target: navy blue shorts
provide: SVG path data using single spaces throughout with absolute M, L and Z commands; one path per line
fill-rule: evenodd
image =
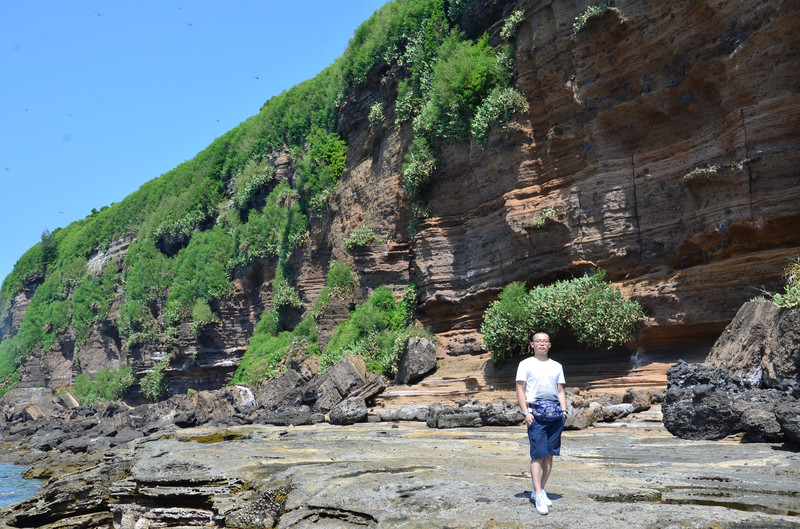
M 561 435 L 566 419 L 562 417 L 560 420 L 549 422 L 540 422 L 535 417 L 532 423 L 528 428 L 528 434 L 530 445 L 530 455 L 531 459 L 541 459 L 551 455 L 560 455 Z

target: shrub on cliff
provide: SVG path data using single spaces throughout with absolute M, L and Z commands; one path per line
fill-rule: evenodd
M 514 355 L 527 353 L 529 339 L 532 333 L 540 331 L 555 335 L 564 330 L 570 330 L 580 344 L 590 347 L 619 345 L 625 343 L 632 335 L 635 324 L 643 315 L 643 310 L 639 303 L 623 297 L 618 287 L 605 282 L 605 273 L 601 271 L 592 275 L 535 287 L 526 293 L 524 283 L 516 282 L 507 286 L 485 312 L 481 330 L 486 348 L 496 360 L 506 359 Z
M 396 371 L 397 363 L 409 336 L 430 334 L 409 324 L 415 307 L 416 289 L 413 285 L 408 285 L 401 301 L 397 302 L 391 290 L 385 286 L 378 287 L 366 302 L 355 309 L 351 314 L 349 319 L 338 326 L 321 356 L 321 367 L 325 369 L 337 363 L 344 354 L 355 354 L 365 359 L 368 369 L 385 375 L 391 375 Z
M 83 406 L 89 406 L 98 402 L 111 402 L 121 400 L 136 380 L 130 366 L 123 366 L 117 369 L 100 369 L 93 378 L 84 373 L 78 374 L 69 390 Z
M 140 385 L 142 393 L 145 397 L 154 402 L 158 401 L 167 396 L 168 391 L 169 377 L 166 371 L 172 358 L 172 354 L 166 356 L 157 363 L 152 370 L 145 375 L 140 381 Z

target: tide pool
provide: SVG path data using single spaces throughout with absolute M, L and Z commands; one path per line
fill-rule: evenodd
M 10 463 L 0 462 L 0 508 L 22 501 L 31 497 L 40 489 L 42 482 L 38 480 L 28 480 L 21 477 L 22 472 L 27 468 Z

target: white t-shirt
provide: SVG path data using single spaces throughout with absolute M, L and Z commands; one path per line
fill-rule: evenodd
M 537 400 L 547 400 L 558 401 L 558 384 L 565 384 L 565 379 L 562 366 L 560 363 L 551 359 L 544 361 L 539 360 L 534 357 L 530 357 L 520 362 L 517 370 L 516 381 L 522 381 L 526 382 L 526 401 L 530 403 Z

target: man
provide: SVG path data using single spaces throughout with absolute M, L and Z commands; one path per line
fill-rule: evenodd
M 565 378 L 561 364 L 549 358 L 548 353 L 551 345 L 548 333 L 535 333 L 530 343 L 535 355 L 520 362 L 516 377 L 516 389 L 519 405 L 524 415 L 528 430 L 531 460 L 530 465 L 533 488 L 531 498 L 535 503 L 538 513 L 545 515 L 552 504 L 545 491 L 545 486 L 552 470 L 553 456 L 560 454 L 561 437 L 567 413 L 565 390 Z M 556 402 L 560 407 L 560 414 L 556 406 Z

